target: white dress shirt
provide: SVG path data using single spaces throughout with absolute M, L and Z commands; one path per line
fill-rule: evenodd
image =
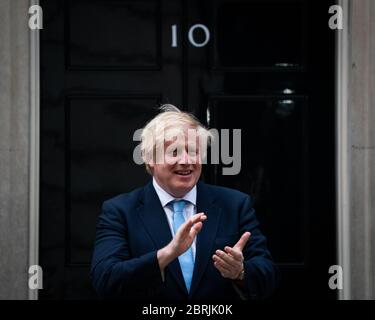
M 192 217 L 196 212 L 196 207 L 197 189 L 195 185 L 184 197 L 180 198 L 176 198 L 171 195 L 167 192 L 156 182 L 155 178 L 153 178 L 153 185 L 155 189 L 163 208 L 166 215 L 171 233 L 174 237 L 175 234 L 173 228 L 173 217 L 174 213 L 172 207 L 168 205 L 171 201 L 176 200 L 186 200 L 187 204 L 185 206 L 183 214 L 186 221 Z M 194 239 L 192 246 L 192 250 L 194 259 L 195 259 L 196 249 L 196 239 Z

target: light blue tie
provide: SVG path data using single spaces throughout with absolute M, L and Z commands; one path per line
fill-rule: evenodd
M 193 253 L 191 245 L 190 248 L 178 257 L 180 265 L 183 275 L 188 292 L 190 291 L 190 287 L 191 285 L 194 267 L 194 258 Z M 183 213 L 186 202 L 185 200 L 176 200 L 172 202 L 173 206 L 174 215 L 173 220 L 173 227 L 175 235 L 179 227 L 185 222 Z

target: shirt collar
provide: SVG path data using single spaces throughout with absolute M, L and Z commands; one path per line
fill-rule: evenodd
M 167 206 L 166 205 L 172 201 L 177 199 L 164 190 L 157 182 L 155 178 L 153 178 L 153 185 L 163 207 Z M 178 201 L 182 199 L 187 201 L 193 204 L 194 205 L 196 205 L 197 191 L 197 189 L 196 184 L 190 191 L 181 198 L 178 198 Z

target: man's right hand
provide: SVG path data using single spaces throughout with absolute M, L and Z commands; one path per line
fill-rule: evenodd
M 198 213 L 181 225 L 171 242 L 165 247 L 157 251 L 157 256 L 159 263 L 160 269 L 163 271 L 166 266 L 172 261 L 189 249 L 193 242 L 195 238 L 203 226 L 202 222 L 208 218 L 204 213 Z
M 204 213 L 200 213 L 195 215 L 180 226 L 175 236 L 169 244 L 171 248 L 171 252 L 177 257 L 187 251 L 192 244 L 196 236 L 203 226 L 202 222 L 208 218 Z

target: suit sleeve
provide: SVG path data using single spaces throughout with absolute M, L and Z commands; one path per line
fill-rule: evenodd
M 157 251 L 150 252 L 140 257 L 132 257 L 130 251 L 127 236 L 127 227 L 122 214 L 110 203 L 104 202 L 101 215 L 100 216 L 97 225 L 95 245 L 92 261 L 91 270 L 91 277 L 93 286 L 100 297 L 105 298 L 131 298 L 138 294 L 145 296 L 152 295 L 152 291 L 158 289 L 162 284 L 161 275 L 157 257 Z
M 279 271 L 273 261 L 270 253 L 267 248 L 266 239 L 259 229 L 259 223 L 256 217 L 255 211 L 252 206 L 250 197 L 247 195 L 240 211 L 240 235 L 244 234 L 247 231 L 251 232 L 251 236 L 244 248 L 243 252 L 244 258 L 245 280 L 247 292 L 250 299 L 263 299 L 272 295 L 277 287 L 279 276 Z

